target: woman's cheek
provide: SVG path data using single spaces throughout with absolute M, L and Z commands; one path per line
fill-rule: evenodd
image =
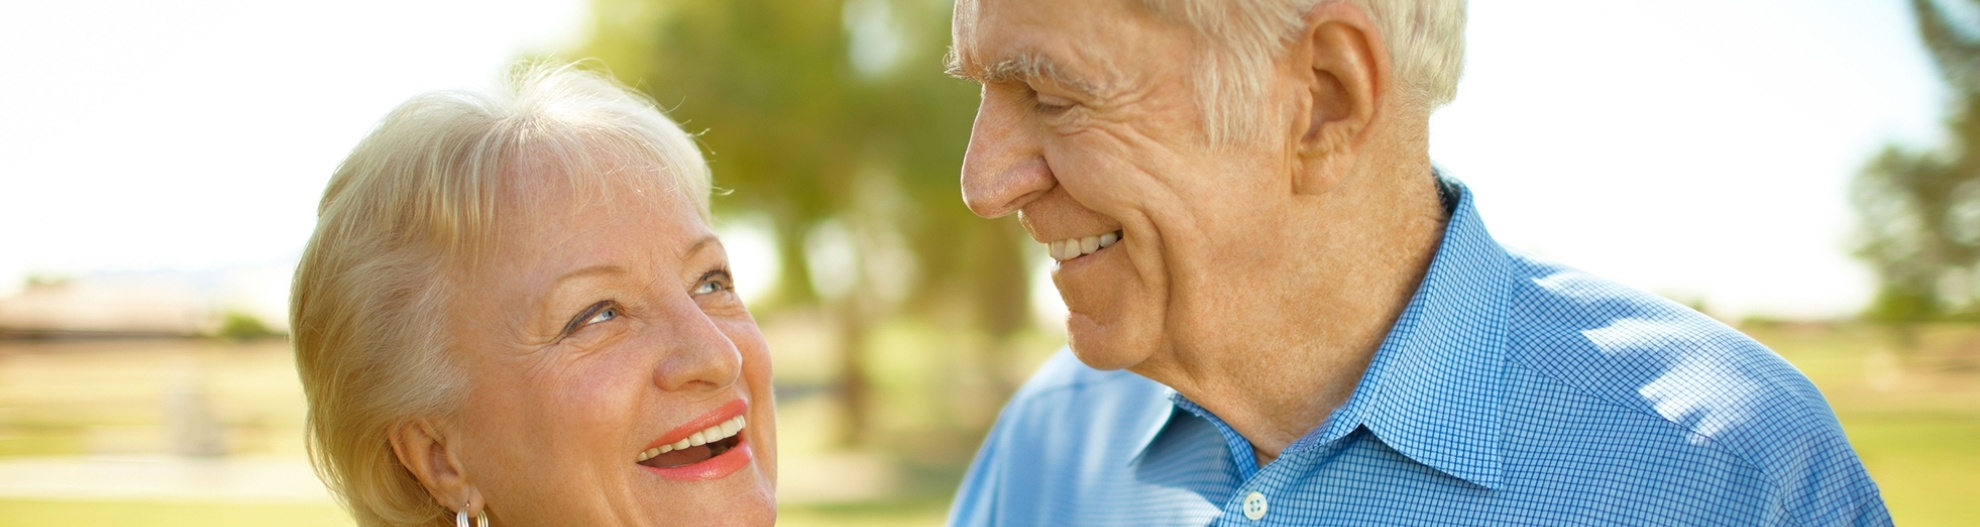
M 752 363 L 761 364 L 767 371 L 769 359 L 767 344 L 756 324 L 745 314 L 740 317 L 721 319 L 718 322 L 724 334 L 738 350 L 745 363 L 745 368 L 750 368 Z

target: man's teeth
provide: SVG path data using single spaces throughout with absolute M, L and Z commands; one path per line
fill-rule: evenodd
M 1092 236 L 1062 240 L 1048 243 L 1048 249 L 1052 258 L 1059 261 L 1067 261 L 1112 245 L 1121 240 L 1121 231 L 1116 231 L 1096 236 Z
M 723 440 L 735 435 L 747 425 L 744 416 L 739 415 L 731 419 L 697 432 L 675 443 L 646 450 L 637 456 L 636 463 L 645 461 L 661 454 Z

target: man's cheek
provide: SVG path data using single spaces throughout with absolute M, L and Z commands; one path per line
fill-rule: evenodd
M 1088 208 L 1108 215 L 1118 221 L 1123 219 L 1113 213 L 1139 208 L 1134 205 L 1141 200 L 1148 184 L 1149 175 L 1140 167 L 1112 158 L 1096 156 L 1086 156 L 1053 164 L 1053 171 L 1060 185 L 1064 187 L 1069 195 Z

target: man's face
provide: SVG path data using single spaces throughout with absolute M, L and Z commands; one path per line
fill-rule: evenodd
M 1086 364 L 1103 369 L 1131 368 L 1174 348 L 1243 332 L 1235 309 L 1257 285 L 1233 277 L 1255 276 L 1272 251 L 1275 209 L 1284 203 L 1290 182 L 1267 176 L 1287 162 L 1282 138 L 1214 148 L 1207 143 L 1191 80 L 1195 45 L 1188 30 L 1165 21 L 1128 0 L 966 0 L 957 4 L 955 19 L 956 73 L 983 82 L 982 99 L 964 164 L 962 185 L 965 202 L 977 214 L 992 218 L 1016 211 L 1033 239 L 1053 246 L 1053 279 L 1069 309 L 1068 332 L 1073 350 Z

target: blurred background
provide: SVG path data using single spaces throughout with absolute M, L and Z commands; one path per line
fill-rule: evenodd
M 942 76 L 950 0 L 351 0 L 328 2 L 75 0 L 0 2 L 0 249 L 0 516 L 10 525 L 350 525 L 314 477 L 302 452 L 302 396 L 284 336 L 288 278 L 313 227 L 315 204 L 334 166 L 388 109 L 418 92 L 491 86 L 518 58 L 590 58 L 654 98 L 700 137 L 716 173 L 718 227 L 775 357 L 784 470 L 779 494 L 785 525 L 937 525 L 975 447 L 1007 395 L 1063 341 L 1063 308 L 1045 275 L 1048 258 L 1011 220 L 981 221 L 962 208 L 955 180 L 976 103 L 974 86 Z M 1830 400 L 1900 524 L 1980 526 L 1980 310 L 1980 120 L 1980 0 L 1687 0 L 1624 2 L 1479 0 L 1470 4 L 1468 63 L 1458 102 L 1433 118 L 1432 156 L 1473 188 L 1484 218 L 1503 242 L 1691 305 L 1759 338 L 1811 376 Z

